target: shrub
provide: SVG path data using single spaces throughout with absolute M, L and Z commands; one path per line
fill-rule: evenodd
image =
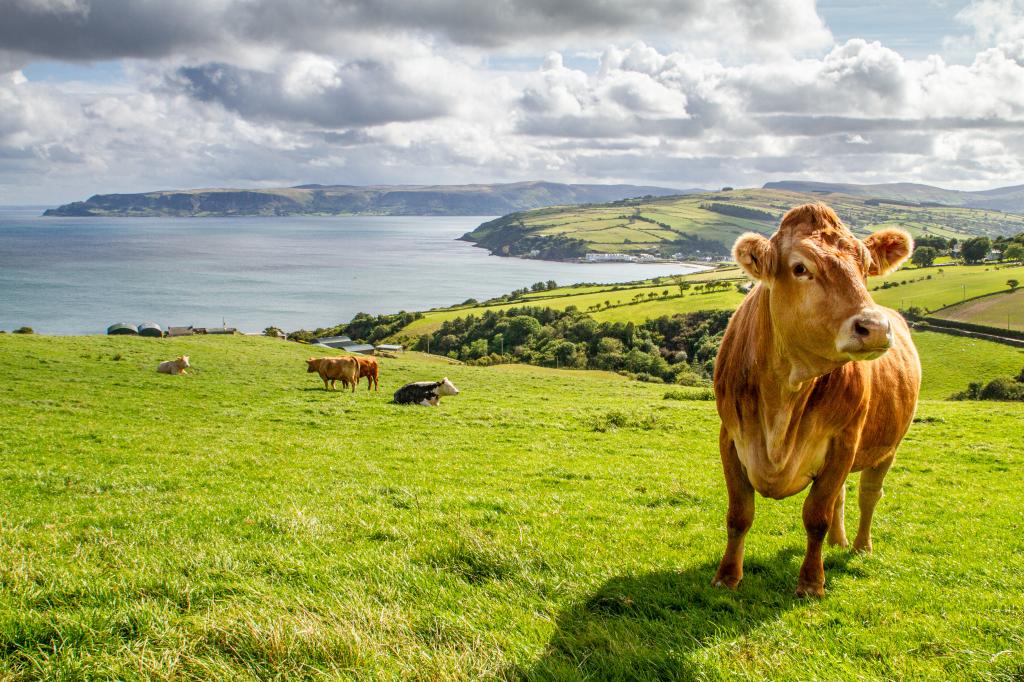
M 971 382 L 966 390 L 951 396 L 955 400 L 982 400 L 1005 401 L 1024 401 L 1024 369 L 1016 378 L 998 377 L 983 385 L 982 382 Z
M 668 391 L 664 394 L 663 399 L 668 400 L 691 401 L 695 400 L 700 401 L 710 401 L 715 399 L 714 391 L 710 388 L 704 388 L 697 390 L 685 391 L 676 389 Z
M 15 334 L 35 334 L 33 328 L 27 326 L 22 326 L 12 332 Z
M 1009 401 L 1024 401 L 1024 384 L 1019 383 L 1007 378 L 1001 377 L 992 380 L 982 388 L 979 395 L 979 399 L 984 400 Z

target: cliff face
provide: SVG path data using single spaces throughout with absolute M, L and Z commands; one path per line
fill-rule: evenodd
M 259 190 L 214 189 L 210 190 L 166 191 L 137 194 L 115 194 L 95 195 L 82 202 L 73 202 L 44 212 L 48 216 L 197 216 L 259 215 L 276 216 L 310 214 L 447 215 L 496 215 L 546 206 L 605 202 L 640 196 L 664 196 L 680 193 L 674 189 L 628 185 L 576 185 L 541 182 L 527 182 L 510 184 L 445 186 L 380 186 L 364 187 L 307 185 L 290 188 Z

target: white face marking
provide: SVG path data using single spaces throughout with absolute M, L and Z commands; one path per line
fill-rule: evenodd
M 451 381 L 446 376 L 440 385 L 435 390 L 436 394 L 440 395 L 449 396 L 457 395 L 459 391 Z

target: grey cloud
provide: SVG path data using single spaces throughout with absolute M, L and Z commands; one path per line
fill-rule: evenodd
M 109 0 L 75 3 L 50 3 L 21 0 L 0 0 L 0 46 L 9 51 L 66 60 L 99 60 L 126 57 L 158 57 L 222 40 L 224 33 L 223 18 L 205 4 L 176 0 Z
M 422 120 L 444 115 L 448 110 L 447 102 L 432 91 L 401 82 L 389 66 L 378 62 L 365 61 L 343 64 L 325 83 L 315 84 L 310 91 L 290 91 L 286 73 L 253 71 L 222 63 L 180 68 L 177 73 L 178 81 L 192 97 L 201 101 L 217 103 L 245 117 L 259 120 L 300 121 L 330 128 L 375 125 L 389 122 Z
M 81 0 L 65 2 L 42 2 L 38 0 L 0 0 L 0 44 L 8 51 L 68 60 L 94 60 L 127 57 L 148 58 L 188 54 L 192 51 L 226 49 L 237 43 L 259 45 L 268 43 L 286 50 L 312 50 L 327 54 L 344 54 L 346 40 L 355 40 L 368 31 L 398 31 L 433 36 L 457 44 L 495 48 L 521 42 L 550 44 L 554 41 L 594 44 L 643 31 L 670 37 L 707 33 L 709 26 L 718 26 L 738 44 L 788 43 L 794 29 L 805 39 L 819 44 L 829 36 L 810 0 L 774 0 L 765 3 L 751 0 L 711 3 L 700 0 L 642 0 L 631 4 L 604 0 L 505 0 L 497 2 L 467 2 L 460 0 L 231 0 L 221 3 L 190 2 L 186 0 Z
M 848 116 L 827 116 L 789 114 L 758 115 L 753 119 L 767 132 L 778 135 L 797 136 L 823 136 L 838 133 L 868 133 L 898 131 L 917 131 L 982 130 L 986 129 L 999 130 L 1024 130 L 1024 120 L 985 118 L 940 117 L 936 118 L 894 118 L 886 117 L 872 118 Z
M 708 123 L 700 119 L 692 118 L 647 118 L 634 115 L 624 119 L 601 116 L 543 116 L 525 117 L 517 125 L 517 131 L 525 135 L 587 139 L 608 139 L 625 138 L 639 135 L 648 136 L 664 136 L 678 138 L 696 138 L 708 129 Z

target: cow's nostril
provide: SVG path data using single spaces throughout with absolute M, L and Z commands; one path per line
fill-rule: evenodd
M 860 336 L 865 337 L 869 336 L 871 330 L 859 322 L 854 323 L 854 330 L 856 334 Z

